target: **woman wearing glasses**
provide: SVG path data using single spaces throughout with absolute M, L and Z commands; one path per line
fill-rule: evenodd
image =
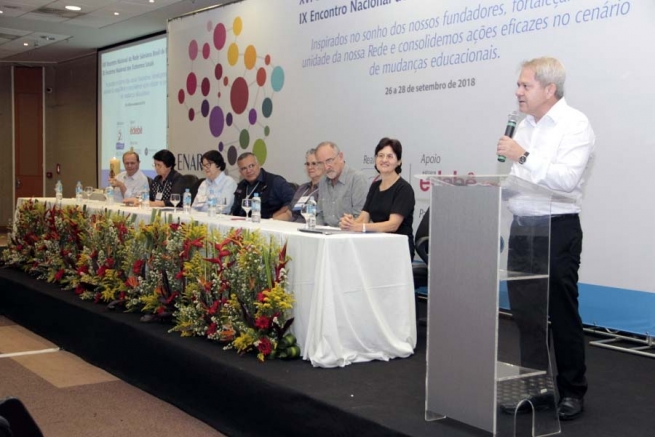
M 375 148 L 375 167 L 381 177 L 371 185 L 363 208 L 360 214 L 355 220 L 351 214 L 345 214 L 340 221 L 341 229 L 359 232 L 386 232 L 407 235 L 410 254 L 414 258 L 414 243 L 412 226 L 415 203 L 415 198 L 412 186 L 400 176 L 402 163 L 402 144 L 397 140 L 384 137 Z
M 318 165 L 314 147 L 306 152 L 305 169 L 310 181 L 303 184 L 297 189 L 289 205 L 284 217 L 280 217 L 280 219 L 301 223 L 305 223 L 305 220 L 301 213 L 302 206 L 313 196 L 315 201 L 318 201 L 318 183 L 324 173 L 323 167 Z
M 174 169 L 176 163 L 174 154 L 164 148 L 153 155 L 154 165 L 157 176 L 154 178 L 150 188 L 150 205 L 154 207 L 173 206 L 170 200 L 170 196 L 173 192 L 182 195 L 184 189 L 184 181 L 181 174 Z
M 201 162 L 206 178 L 200 185 L 196 196 L 192 206 L 195 210 L 203 211 L 207 211 L 208 207 L 208 197 L 211 189 L 218 200 L 218 205 L 221 207 L 219 213 L 222 214 L 229 212 L 232 208 L 234 200 L 234 195 L 237 185 L 234 179 L 229 176 L 224 172 L 226 164 L 221 153 L 216 150 L 210 150 L 202 155 Z

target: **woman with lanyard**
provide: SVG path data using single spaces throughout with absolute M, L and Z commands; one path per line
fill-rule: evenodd
M 317 202 L 319 193 L 318 190 L 318 183 L 324 173 L 323 168 L 317 164 L 314 147 L 306 152 L 305 168 L 310 181 L 300 186 L 295 193 L 284 218 L 280 217 L 280 219 L 284 219 L 288 221 L 303 223 L 306 221 L 301 214 L 301 207 L 307 202 L 312 195 Z
M 181 197 L 185 187 L 182 175 L 174 169 L 176 163 L 174 154 L 164 148 L 153 155 L 154 165 L 157 175 L 153 180 L 150 190 L 150 206 L 156 207 L 173 206 L 170 200 L 170 195 L 177 192 Z

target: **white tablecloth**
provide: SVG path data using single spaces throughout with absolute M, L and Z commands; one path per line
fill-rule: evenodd
M 348 233 L 327 235 L 298 232 L 299 224 L 270 220 L 253 223 L 228 217 L 211 218 L 205 213 L 195 212 L 191 214 L 165 212 L 184 222 L 192 219 L 225 230 L 234 227 L 259 230 L 265 235 L 274 235 L 282 241 L 288 240 L 287 254 L 293 259 L 289 264 L 289 287 L 295 298 L 293 332 L 297 337 L 304 359 L 319 367 L 341 367 L 352 363 L 411 356 L 416 345 L 415 303 L 412 271 L 406 236 L 372 233 L 362 234 Z M 137 214 L 140 220 L 149 221 L 153 210 L 91 202 L 87 206 L 92 209 L 108 208 Z M 65 198 L 64 205 L 74 205 L 74 200 Z M 38 199 L 52 204 L 54 198 Z M 19 199 L 19 204 L 27 199 Z

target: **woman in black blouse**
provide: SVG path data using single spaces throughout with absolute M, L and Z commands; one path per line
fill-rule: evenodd
M 341 229 L 360 232 L 386 232 L 407 235 L 410 254 L 414 258 L 414 243 L 412 226 L 415 203 L 415 198 L 412 186 L 400 176 L 402 163 L 402 144 L 397 140 L 384 137 L 375 148 L 375 167 L 381 177 L 371 185 L 365 204 L 359 216 L 355 219 L 352 215 L 346 214 L 340 220 Z
M 182 199 L 185 185 L 182 175 L 174 169 L 176 163 L 174 154 L 164 148 L 153 155 L 155 170 L 158 175 L 154 178 L 150 187 L 150 205 L 154 207 L 160 206 L 173 206 L 170 200 L 171 193 L 178 193 Z

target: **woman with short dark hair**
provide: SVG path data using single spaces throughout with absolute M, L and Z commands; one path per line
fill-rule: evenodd
M 352 215 L 346 214 L 340 219 L 340 227 L 345 230 L 367 232 L 384 232 L 400 234 L 408 237 L 410 256 L 414 258 L 414 242 L 412 225 L 415 202 L 414 192 L 412 186 L 400 176 L 402 164 L 402 145 L 398 140 L 385 137 L 381 139 L 375 150 L 375 168 L 381 177 L 371 185 L 365 204 L 359 216 L 355 219 Z
M 185 185 L 182 175 L 174 169 L 176 164 L 175 157 L 170 151 L 163 149 L 153 155 L 154 165 L 157 176 L 154 178 L 150 187 L 150 205 L 154 207 L 173 206 L 170 200 L 170 195 L 175 192 L 182 197 L 184 191 Z
M 202 211 L 207 211 L 208 207 L 208 199 L 211 189 L 222 207 L 219 213 L 227 213 L 231 210 L 234 200 L 234 195 L 237 185 L 236 181 L 225 173 L 226 164 L 221 153 L 216 150 L 210 150 L 202 155 L 201 162 L 206 178 L 200 185 L 192 207 L 197 210 Z M 223 206 L 223 198 L 226 204 Z

